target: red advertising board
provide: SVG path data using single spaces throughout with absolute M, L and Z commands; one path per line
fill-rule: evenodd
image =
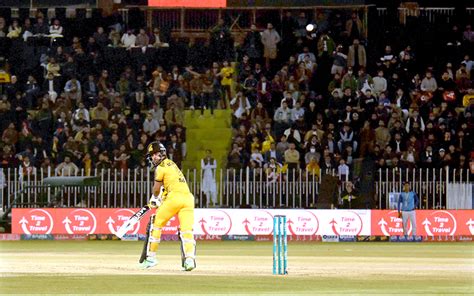
M 149 0 L 148 2 L 148 6 L 157 7 L 195 7 L 215 8 L 226 7 L 227 1 L 228 0 L 208 0 L 204 1 L 200 0 Z
M 72 209 L 66 208 L 57 209 L 46 208 L 42 209 L 13 209 L 12 220 L 12 233 L 23 234 L 112 234 L 115 233 L 122 224 L 139 209 L 90 209 L 82 208 Z M 149 213 L 133 229 L 129 231 L 129 234 L 145 234 L 146 230 L 146 226 L 149 220 Z M 163 229 L 163 234 L 176 234 L 179 222 L 177 217 L 173 217 Z
M 196 235 L 272 235 L 272 218 L 275 214 L 288 216 L 287 227 L 288 235 L 357 235 L 390 236 L 403 234 L 402 221 L 397 215 L 397 210 L 359 210 L 355 211 L 335 210 L 269 210 L 247 209 L 196 209 L 194 230 Z M 114 234 L 122 224 L 139 209 L 131 209 L 109 208 L 103 209 L 81 208 L 37 208 L 27 209 L 19 208 L 12 211 L 12 234 L 59 234 L 76 235 L 99 234 Z M 417 235 L 426 236 L 474 236 L 474 210 L 421 210 L 416 212 L 417 227 Z M 162 230 L 162 234 L 176 234 L 179 223 L 178 219 L 175 215 Z M 148 213 L 128 234 L 144 234 L 149 218 Z M 413 227 L 409 224 L 409 234 L 413 232 Z
M 433 236 L 446 235 L 450 236 L 469 235 L 474 235 L 474 211 L 470 210 L 416 210 L 416 223 L 417 235 L 426 236 Z M 371 229 L 372 235 L 383 235 L 388 236 L 399 235 L 403 235 L 402 219 L 398 218 L 398 214 L 396 210 L 373 210 L 371 213 Z M 409 234 L 411 234 L 413 227 L 409 224 Z

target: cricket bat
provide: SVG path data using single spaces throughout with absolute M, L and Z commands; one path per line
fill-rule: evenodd
M 150 209 L 151 208 L 147 205 L 143 207 L 137 212 L 128 219 L 118 230 L 115 234 L 117 237 L 121 238 L 130 230 L 134 227 L 134 225 L 138 223 L 146 214 Z

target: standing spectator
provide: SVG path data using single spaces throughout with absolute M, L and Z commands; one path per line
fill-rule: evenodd
M 222 68 L 218 74 L 218 76 L 222 77 L 221 81 L 221 85 L 223 90 L 224 95 L 222 98 L 222 108 L 225 109 L 227 108 L 227 102 L 231 100 L 232 88 L 233 82 L 233 78 L 234 70 L 227 60 L 226 59 L 223 63 L 223 67 Z
M 343 53 L 343 47 L 342 45 L 338 45 L 333 53 L 333 64 L 331 70 L 331 74 L 336 74 L 342 75 L 343 71 L 347 65 L 347 60 L 348 56 Z
M 358 71 L 361 67 L 365 68 L 367 64 L 366 53 L 365 47 L 361 44 L 360 44 L 358 39 L 354 39 L 353 43 L 349 48 L 349 50 L 347 60 L 347 65 L 351 67 L 354 71 L 358 72 Z
M 391 137 L 389 130 L 386 126 L 385 128 L 385 123 L 383 120 L 379 120 L 379 125 L 375 130 L 375 139 L 376 143 L 380 148 L 385 149 L 385 147 L 389 144 Z
M 218 23 L 215 27 L 211 29 L 211 44 L 210 44 L 213 49 L 215 56 L 217 56 L 219 62 L 225 59 L 230 58 L 233 51 L 232 44 L 232 40 L 231 33 L 229 29 L 226 25 L 223 19 L 218 19 Z
M 250 28 L 250 32 L 248 32 L 245 38 L 244 45 L 244 51 L 246 55 L 250 58 L 251 63 L 260 62 L 260 59 L 262 55 L 262 47 L 261 34 L 257 30 L 256 24 L 252 24 Z
M 264 47 L 264 54 L 266 66 L 267 71 L 271 69 L 270 67 L 271 65 L 271 60 L 275 60 L 277 57 L 277 45 L 280 41 L 281 39 L 278 33 L 273 29 L 273 25 L 270 23 L 267 24 L 267 28 L 262 34 L 262 36 L 261 41 Z
M 345 209 L 355 209 L 360 208 L 359 205 L 360 204 L 359 199 L 359 192 L 354 188 L 354 184 L 349 181 L 345 183 L 345 184 L 343 192 L 341 194 L 342 204 L 342 208 Z
M 211 201 L 213 206 L 217 206 L 217 187 L 216 182 L 215 171 L 217 167 L 217 161 L 212 156 L 212 152 L 210 149 L 206 149 L 206 158 L 201 159 L 202 178 L 202 186 L 201 190 L 206 196 L 206 207 L 209 207 Z
M 97 30 L 93 35 L 93 37 L 101 49 L 103 49 L 107 46 L 108 42 L 108 38 L 106 33 L 104 32 L 104 28 L 100 26 L 96 28 L 98 29 Z
M 306 29 L 306 25 L 308 24 L 308 20 L 306 16 L 305 12 L 300 12 L 299 16 L 296 19 L 296 29 L 294 32 L 294 34 L 297 38 L 306 37 L 307 34 Z
M 335 44 L 332 38 L 329 36 L 327 31 L 323 31 L 319 39 L 317 44 L 318 48 L 318 56 L 322 58 L 323 55 L 327 57 L 332 56 L 333 53 L 335 48 Z
M 29 182 L 32 178 L 35 173 L 36 175 L 36 169 L 30 161 L 30 160 L 29 156 L 24 155 L 26 156 L 20 156 L 20 159 L 21 163 L 19 169 L 19 180 L 20 186 L 28 185 L 25 183 Z
M 363 38 L 361 39 L 366 38 L 366 33 L 361 20 L 360 19 L 357 12 L 353 12 L 350 19 L 346 22 L 346 27 L 345 25 L 346 31 L 347 36 L 348 34 L 349 40 Z
M 348 165 L 346 163 L 345 159 L 342 158 L 339 160 L 338 173 L 339 180 L 344 181 L 350 180 L 349 179 L 350 169 Z
M 416 231 L 417 227 L 416 222 L 416 215 L 415 211 L 419 204 L 419 199 L 416 193 L 410 190 L 410 182 L 404 182 L 403 191 L 399 195 L 397 206 L 399 218 L 402 218 L 403 228 L 403 232 L 405 236 L 408 236 L 408 221 L 409 219 L 412 227 L 412 235 L 416 237 Z

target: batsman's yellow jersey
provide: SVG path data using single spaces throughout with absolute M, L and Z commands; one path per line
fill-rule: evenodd
M 155 181 L 162 182 L 166 193 L 169 194 L 174 192 L 185 193 L 191 193 L 188 186 L 185 178 L 183 174 L 176 164 L 171 160 L 165 159 L 158 165 L 155 171 Z

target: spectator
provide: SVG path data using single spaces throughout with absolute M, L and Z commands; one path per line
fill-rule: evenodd
M 362 38 L 366 38 L 366 33 L 361 21 L 359 17 L 357 12 L 353 12 L 351 16 L 351 19 L 347 20 L 346 23 L 345 27 L 346 31 L 345 31 L 351 41 L 352 40 Z
M 347 65 L 351 67 L 354 71 L 358 71 L 361 67 L 365 68 L 367 65 L 366 53 L 365 48 L 362 44 L 360 44 L 358 39 L 354 39 L 353 43 L 349 48 L 349 50 L 347 60 Z
M 121 40 L 120 40 L 123 47 L 124 47 L 128 50 L 136 46 L 136 35 L 134 34 L 132 29 L 128 29 L 126 33 L 123 34 Z
M 373 89 L 374 93 L 378 98 L 382 92 L 383 93 L 387 91 L 387 81 L 384 77 L 384 74 L 382 70 L 378 71 L 378 76 L 374 78 L 373 79 Z
M 139 33 L 136 37 L 135 44 L 135 46 L 142 48 L 143 53 L 145 53 L 146 49 L 148 46 L 150 42 L 148 35 L 146 33 L 145 29 L 141 28 L 140 27 Z
M 55 170 L 56 175 L 61 176 L 74 176 L 78 174 L 79 170 L 79 168 L 72 162 L 70 157 L 65 155 L 64 160 L 64 161 L 57 166 Z
M 22 29 L 17 19 L 15 19 L 11 22 L 13 23 L 8 27 L 8 33 L 6 37 L 13 39 L 15 38 L 19 38 L 21 34 L 22 30 Z M 1 32 L 0 34 L 2 34 Z
M 237 120 L 238 120 L 242 119 L 244 114 L 247 116 L 250 115 L 251 106 L 249 100 L 244 96 L 242 92 L 238 92 L 235 98 L 231 100 L 230 104 L 234 112 L 233 114 Z
M 403 192 L 400 192 L 397 204 L 398 214 L 399 212 L 399 218 L 403 218 L 402 219 L 403 232 L 405 236 L 408 236 L 408 220 L 410 220 L 412 230 L 411 233 L 415 237 L 417 232 L 416 224 L 416 220 L 415 211 L 419 204 L 419 199 L 416 193 L 410 190 L 410 182 L 404 182 L 403 188 Z
M 159 129 L 159 124 L 158 120 L 154 119 L 151 113 L 148 113 L 144 122 L 143 123 L 143 130 L 148 136 L 153 137 L 153 136 Z
M 249 58 L 254 63 L 260 59 L 262 55 L 262 45 L 261 36 L 260 32 L 257 31 L 257 28 L 255 24 L 251 24 L 250 30 L 247 34 L 244 41 L 244 51 Z
M 217 168 L 217 161 L 212 156 L 212 152 L 209 148 L 206 151 L 206 157 L 201 159 L 202 181 L 202 186 L 201 190 L 206 196 L 206 207 L 209 207 L 211 201 L 213 206 L 217 206 L 217 189 L 215 171 Z
M 82 100 L 82 90 L 80 82 L 77 80 L 75 76 L 74 76 L 69 80 L 67 81 L 65 85 L 64 90 L 66 93 L 66 99 L 70 101 L 74 106 Z
M 436 91 L 438 87 L 436 79 L 433 77 L 431 72 L 426 72 L 425 78 L 422 80 L 421 85 L 421 90 L 430 94 L 432 94 Z
M 286 101 L 282 101 L 281 106 L 276 110 L 274 115 L 275 129 L 275 133 L 277 137 L 281 136 L 286 129 L 290 127 L 291 121 L 291 114 L 292 112 L 290 108 L 288 108 L 288 105 Z
M 262 36 L 261 41 L 264 47 L 264 51 L 265 65 L 267 70 L 269 70 L 271 65 L 271 61 L 276 59 L 277 55 L 277 45 L 280 41 L 281 39 L 278 33 L 273 29 L 273 25 L 270 23 L 267 24 L 267 28 L 262 34 Z
M 375 136 L 376 144 L 380 147 L 384 147 L 388 145 L 391 137 L 389 132 L 388 128 L 385 127 L 385 124 L 383 120 L 379 120 L 378 126 L 379 127 L 375 129 Z
M 284 156 L 285 162 L 288 166 L 289 169 L 295 169 L 299 168 L 300 164 L 300 155 L 298 151 L 297 152 L 295 143 L 291 143 L 290 142 L 289 147 L 284 153 Z
M 222 108 L 225 109 L 227 108 L 227 100 L 229 100 L 230 101 L 232 90 L 233 79 L 234 69 L 230 66 L 228 61 L 226 59 L 223 63 L 223 66 L 218 74 L 218 76 L 222 77 L 221 81 L 221 85 L 224 93 L 224 95 L 221 102 L 222 102 Z

